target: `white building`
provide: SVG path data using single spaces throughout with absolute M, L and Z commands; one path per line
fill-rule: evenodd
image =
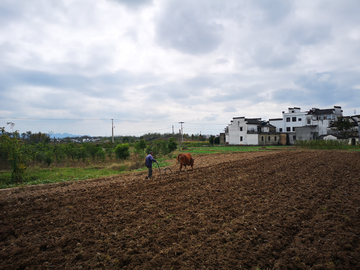
M 225 131 L 225 140 L 227 144 L 234 145 L 267 145 L 278 144 L 280 138 L 278 133 L 276 133 L 276 128 L 265 121 L 262 121 L 261 118 L 252 118 L 238 117 L 234 117 L 230 124 L 227 127 Z
M 279 132 L 284 132 L 288 133 L 295 132 L 295 128 L 298 127 L 304 126 L 306 123 L 306 116 L 307 112 L 301 112 L 299 107 L 295 107 L 293 108 L 289 108 L 287 113 L 283 112 L 282 111 L 283 117 L 284 118 L 270 119 L 269 118 L 269 123 L 274 126 L 276 127 L 276 131 Z
M 334 123 L 340 115 L 342 117 L 342 111 L 340 106 L 334 106 L 334 109 L 322 109 L 314 108 L 307 111 L 301 112 L 301 109 L 297 107 L 289 108 L 287 113 L 283 112 L 283 118 L 273 119 L 269 119 L 269 124 L 276 126 L 276 130 L 279 132 L 284 132 L 288 134 L 288 139 L 290 144 L 294 144 L 295 140 L 310 140 L 317 139 L 319 136 L 328 134 L 329 129 Z
M 265 145 L 278 144 L 281 138 L 281 144 L 287 143 L 294 144 L 296 140 L 310 140 L 319 138 L 322 135 L 326 135 L 339 116 L 342 116 L 342 111 L 340 106 L 334 106 L 334 109 L 322 109 L 314 108 L 308 111 L 303 111 L 298 107 L 288 108 L 288 112 L 282 111 L 283 118 L 269 119 L 269 121 L 264 121 L 259 118 L 234 117 L 230 124 L 227 127 L 225 131 L 225 139 L 227 144 L 234 145 Z M 284 135 L 286 142 L 284 143 Z

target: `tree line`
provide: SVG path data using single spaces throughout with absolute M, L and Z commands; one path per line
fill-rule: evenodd
M 123 143 L 119 141 L 115 143 L 108 142 L 104 143 L 84 143 L 80 144 L 70 142 L 61 144 L 51 143 L 48 136 L 44 137 L 43 134 L 38 134 L 36 141 L 30 141 L 25 138 L 20 136 L 17 132 L 11 133 L 7 133 L 4 128 L 1 128 L 0 143 L 0 168 L 11 168 L 12 172 L 12 183 L 22 182 L 26 168 L 33 165 L 40 164 L 46 166 L 53 164 L 60 164 L 66 162 L 76 163 L 77 162 L 104 162 L 107 160 L 123 160 L 129 158 L 131 154 L 130 148 L 132 148 L 132 153 L 135 159 L 139 160 L 144 159 L 147 153 L 151 150 L 157 157 L 169 155 L 177 148 L 176 138 L 171 137 L 166 140 L 162 139 L 158 139 L 151 141 L 147 141 L 143 138 L 135 141 Z

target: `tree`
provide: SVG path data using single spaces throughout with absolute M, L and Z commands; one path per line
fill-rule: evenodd
M 130 156 L 129 145 L 130 144 L 120 144 L 116 146 L 115 151 L 116 157 L 119 159 L 125 159 Z
M 134 147 L 137 152 L 139 152 L 144 151 L 144 150 L 146 147 L 146 143 L 144 139 L 141 140 L 137 142 L 136 142 Z
M 113 148 L 109 147 L 107 147 L 106 149 L 105 147 L 105 152 L 107 156 L 108 156 L 110 160 L 112 160 L 114 152 Z
M 53 150 L 56 160 L 58 163 L 61 162 L 66 155 L 65 152 L 65 146 L 63 145 L 55 145 L 55 148 L 54 146 Z
M 74 143 L 68 143 L 67 145 L 66 143 L 65 149 L 65 153 L 67 156 L 69 160 L 71 158 L 73 161 L 74 159 L 77 155 L 77 151 L 76 146 Z
M 16 130 L 15 132 L 15 136 L 11 137 L 11 138 L 5 134 L 5 129 L 1 128 L 2 135 L 0 137 L 0 142 L 1 148 L 6 149 L 6 153 L 11 166 L 12 171 L 11 178 L 12 182 L 15 183 L 21 182 L 24 180 L 24 176 L 26 168 L 26 156 L 23 152 L 21 148 L 21 146 L 17 137 L 18 134 Z
M 106 157 L 106 155 L 105 151 L 101 148 L 100 147 L 96 153 L 96 157 L 102 161 L 105 161 Z
M 98 151 L 98 149 L 97 145 L 90 143 L 85 143 L 84 146 L 88 152 L 88 153 L 93 159 L 94 162 Z
M 169 153 L 170 153 L 168 146 L 168 143 L 166 141 L 162 141 L 162 140 L 157 143 L 157 144 L 160 149 L 161 154 L 164 156 L 168 154 Z
M 78 148 L 75 148 L 75 154 L 79 162 L 80 160 L 80 159 L 84 162 L 85 162 L 87 157 L 88 157 L 88 153 L 86 148 L 83 146 L 82 146 Z
M 170 138 L 168 142 L 168 148 L 170 152 L 172 152 L 177 149 L 177 145 L 176 140 L 175 138 Z
M 160 153 L 160 149 L 158 145 L 154 144 L 151 144 L 147 146 L 146 150 L 146 154 L 147 154 L 151 153 L 149 152 L 152 151 L 154 156 L 156 156 Z
M 336 120 L 335 125 L 338 130 L 342 136 L 347 137 L 349 133 L 353 127 L 353 125 L 348 118 L 340 117 L 338 117 L 337 122 Z

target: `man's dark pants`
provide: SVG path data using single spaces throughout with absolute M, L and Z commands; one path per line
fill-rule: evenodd
M 149 180 L 152 176 L 152 166 L 147 168 L 149 169 L 149 170 L 148 175 Z

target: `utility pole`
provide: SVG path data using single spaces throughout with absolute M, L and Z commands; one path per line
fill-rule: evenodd
M 181 125 L 181 136 L 182 140 L 181 140 L 183 143 L 183 129 L 182 124 L 185 122 L 179 122 Z
M 111 119 L 112 121 L 112 143 L 114 143 L 114 130 L 113 119 Z

